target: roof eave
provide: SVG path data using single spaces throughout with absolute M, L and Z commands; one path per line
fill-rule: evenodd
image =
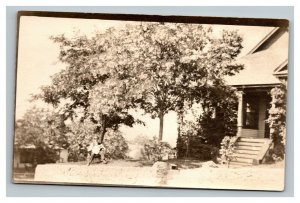
M 276 27 L 270 31 L 257 45 L 246 54 L 247 55 L 253 54 L 260 46 L 274 34 L 279 28 L 280 27 Z
M 281 84 L 279 81 L 278 83 L 262 84 L 250 84 L 244 85 L 246 84 L 242 85 L 230 85 L 230 86 L 240 89 L 255 88 L 264 88 L 273 87 L 277 86 Z

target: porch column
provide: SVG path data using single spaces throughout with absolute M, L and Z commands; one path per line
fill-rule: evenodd
M 241 91 L 239 91 L 237 92 L 238 96 L 238 105 L 237 120 L 237 135 L 239 138 L 242 134 L 243 120 L 243 94 L 245 94 Z

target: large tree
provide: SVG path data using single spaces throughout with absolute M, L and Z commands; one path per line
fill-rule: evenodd
M 129 25 L 124 28 L 114 32 L 113 48 L 106 58 L 97 59 L 103 64 L 109 61 L 108 68 L 112 76 L 116 76 L 112 82 L 118 86 L 116 92 L 123 96 L 129 96 L 136 106 L 140 107 L 154 118 L 159 118 L 159 140 L 162 140 L 163 134 L 164 115 L 173 110 L 179 112 L 183 107 L 185 101 L 201 103 L 204 105 L 214 96 L 209 95 L 208 90 L 215 86 L 225 86 L 224 81 L 224 76 L 236 74 L 243 66 L 234 62 L 240 52 L 242 39 L 235 31 L 224 31 L 220 37 L 214 38 L 211 27 L 195 24 L 165 23 L 141 23 L 137 25 Z M 100 90 L 96 95 L 100 94 L 107 91 Z M 96 101 L 101 104 L 102 98 Z M 111 86 L 116 87 L 112 83 Z M 105 98 L 109 98 L 107 94 Z
M 129 110 L 133 108 L 141 108 L 155 118 L 160 118 L 159 140 L 162 140 L 164 115 L 172 110 L 180 112 L 185 101 L 203 103 L 210 99 L 206 92 L 210 86 L 223 85 L 224 76 L 234 74 L 243 68 L 234 62 L 241 49 L 241 37 L 235 32 L 224 31 L 220 37 L 214 38 L 211 27 L 197 24 L 163 23 L 133 23 L 120 28 L 111 28 L 103 33 L 99 33 L 91 38 L 84 36 L 79 36 L 69 39 L 62 35 L 53 38 L 54 41 L 60 44 L 60 51 L 59 60 L 67 65 L 65 69 L 53 76 L 52 85 L 43 87 L 41 98 L 47 102 L 59 107 L 63 103 L 63 107 L 65 118 L 73 119 L 74 116 L 81 116 L 82 120 L 89 119 L 95 123 L 95 132 L 100 132 L 102 139 L 108 128 L 116 128 L 121 124 L 132 126 L 135 121 Z
M 120 124 L 131 126 L 135 123 L 133 116 L 128 113 L 125 108 L 119 109 L 114 106 L 107 111 L 110 105 L 111 100 L 106 96 L 104 91 L 97 95 L 103 102 L 106 101 L 106 109 L 96 109 L 91 106 L 91 92 L 97 89 L 95 86 L 99 86 L 108 87 L 112 80 L 111 73 L 107 72 L 107 64 L 110 61 L 106 61 L 106 64 L 101 64 L 98 60 L 95 64 L 95 59 L 103 57 L 109 53 L 109 51 L 112 47 L 113 40 L 110 34 L 111 30 L 109 30 L 105 33 L 97 33 L 94 37 L 90 38 L 83 36 L 76 35 L 72 38 L 67 38 L 63 35 L 56 36 L 50 38 L 56 43 L 60 44 L 59 61 L 66 67 L 56 74 L 52 76 L 52 84 L 47 86 L 43 86 L 41 94 L 34 96 L 38 99 L 41 99 L 47 103 L 53 104 L 54 108 L 58 109 L 64 117 L 64 120 L 70 120 L 74 122 L 89 120 L 94 125 L 87 125 L 92 129 L 87 129 L 95 134 L 99 134 L 102 143 L 105 134 L 109 128 L 117 129 Z M 94 70 L 99 68 L 99 70 Z M 130 102 L 124 101 L 126 103 Z

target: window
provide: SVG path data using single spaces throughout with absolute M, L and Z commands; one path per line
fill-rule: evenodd
M 245 96 L 244 100 L 243 111 L 244 114 L 243 125 L 244 128 L 257 129 L 258 129 L 258 112 L 259 114 L 258 108 L 258 104 L 259 98 L 258 100 L 257 96 L 253 96 L 249 97 Z

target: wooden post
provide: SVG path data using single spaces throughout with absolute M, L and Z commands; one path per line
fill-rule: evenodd
M 241 91 L 238 91 L 238 108 L 237 123 L 237 137 L 240 137 L 242 135 L 243 119 L 243 94 L 245 94 Z

